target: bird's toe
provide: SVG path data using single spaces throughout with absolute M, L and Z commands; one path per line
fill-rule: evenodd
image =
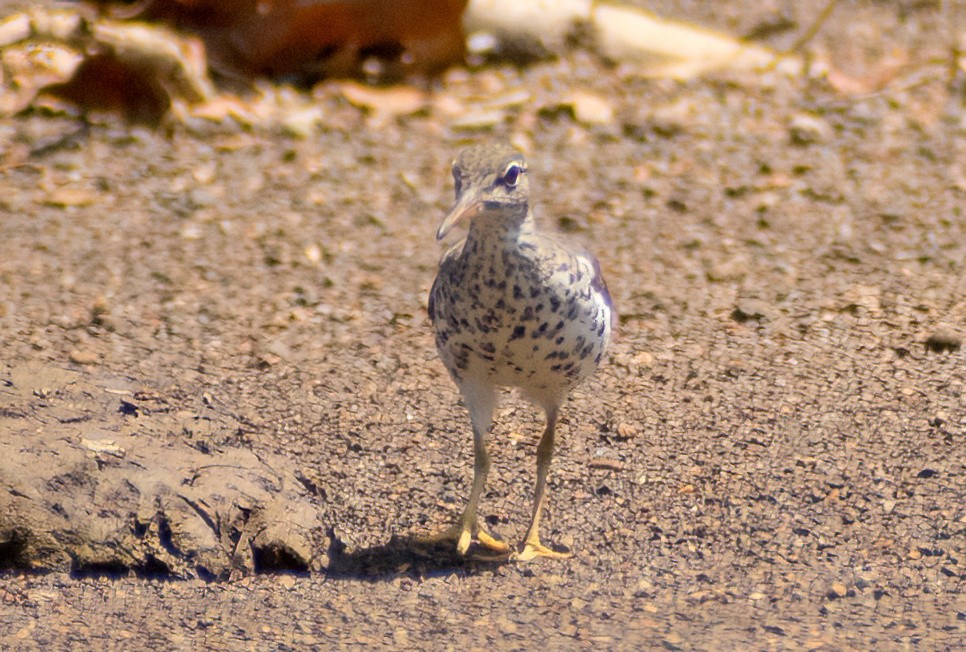
M 513 561 L 529 561 L 540 557 L 544 557 L 558 559 L 568 559 L 573 557 L 573 553 L 554 550 L 542 544 L 538 541 L 527 541 L 519 552 L 511 555 L 510 559 Z

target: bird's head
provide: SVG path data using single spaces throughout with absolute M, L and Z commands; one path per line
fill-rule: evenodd
M 507 145 L 484 145 L 470 148 L 461 152 L 453 164 L 452 171 L 455 183 L 456 203 L 438 229 L 437 239 L 442 239 L 454 227 L 467 221 L 485 220 L 494 222 L 494 226 L 521 223 L 529 215 L 529 186 L 527 178 L 527 165 L 524 155 Z

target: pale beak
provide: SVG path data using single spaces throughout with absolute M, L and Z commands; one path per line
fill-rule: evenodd
M 456 204 L 451 210 L 440 226 L 436 234 L 437 240 L 441 240 L 456 226 L 466 221 L 471 219 L 480 213 L 483 207 L 483 203 L 476 198 L 475 193 L 469 192 L 461 195 Z

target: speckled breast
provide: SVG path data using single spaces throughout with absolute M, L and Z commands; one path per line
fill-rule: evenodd
M 461 254 L 444 261 L 431 295 L 431 316 L 435 327 L 437 345 L 444 363 L 457 381 L 466 378 L 484 379 L 495 384 L 520 387 L 531 394 L 556 393 L 569 389 L 594 372 L 604 354 L 611 335 L 612 309 L 609 296 L 594 262 L 589 256 L 555 249 L 552 256 L 541 255 L 538 247 L 524 243 L 515 248 L 489 252 L 474 251 L 469 243 Z

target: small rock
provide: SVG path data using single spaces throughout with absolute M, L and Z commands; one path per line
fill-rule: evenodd
M 827 596 L 831 599 L 837 599 L 845 597 L 847 594 L 847 588 L 845 584 L 841 582 L 834 582 Z
M 670 138 L 683 132 L 694 122 L 694 107 L 690 101 L 679 101 L 655 108 L 650 117 L 650 124 L 653 131 L 658 135 L 665 138 Z
M 675 632 L 671 632 L 663 639 L 662 643 L 666 650 L 681 650 L 682 648 L 683 638 Z
M 959 350 L 962 344 L 962 339 L 956 334 L 950 331 L 943 329 L 939 329 L 929 335 L 925 341 L 925 346 L 928 351 L 939 353 L 953 352 Z
M 806 114 L 798 114 L 791 119 L 789 130 L 791 143 L 798 145 L 806 145 L 825 142 L 830 138 L 832 131 L 828 123 L 814 115 Z
M 307 107 L 285 111 L 281 118 L 281 125 L 286 133 L 296 138 L 303 139 L 307 139 L 313 135 L 318 125 L 322 124 L 323 114 L 321 107 L 315 106 Z
M 97 201 L 97 195 L 90 191 L 78 188 L 63 187 L 53 190 L 47 197 L 44 202 L 47 205 L 60 208 L 77 207 L 87 206 L 93 204 Z
M 30 17 L 25 13 L 18 13 L 3 19 L 0 23 L 0 45 L 6 46 L 26 40 L 30 36 L 31 32 Z
M 188 200 L 190 205 L 195 208 L 205 208 L 215 205 L 219 200 L 209 188 L 198 187 L 190 190 L 188 194 Z
M 601 469 L 617 471 L 622 470 L 625 464 L 619 460 L 603 458 L 598 458 L 590 461 L 588 467 L 594 469 Z
M 569 107 L 576 121 L 585 125 L 594 126 L 607 125 L 613 123 L 615 115 L 613 106 L 605 99 L 594 94 L 578 91 L 568 97 L 563 104 Z
M 315 243 L 311 243 L 305 247 L 304 252 L 305 257 L 312 263 L 317 265 L 322 261 L 322 252 L 319 246 Z
M 740 323 L 744 323 L 750 321 L 761 321 L 772 317 L 775 313 L 775 309 L 765 301 L 758 299 L 749 298 L 738 300 L 731 314 L 732 319 Z
M 469 109 L 468 111 L 457 117 L 452 121 L 451 126 L 453 129 L 470 131 L 473 130 L 487 130 L 504 121 L 506 115 L 504 111 L 498 110 L 491 110 Z
M 92 365 L 97 363 L 99 359 L 98 353 L 92 352 L 93 351 L 79 350 L 74 349 L 69 354 L 69 358 L 71 362 L 84 365 Z
M 617 433 L 620 438 L 625 440 L 635 438 L 638 433 L 638 428 L 630 423 L 622 422 L 617 426 Z

